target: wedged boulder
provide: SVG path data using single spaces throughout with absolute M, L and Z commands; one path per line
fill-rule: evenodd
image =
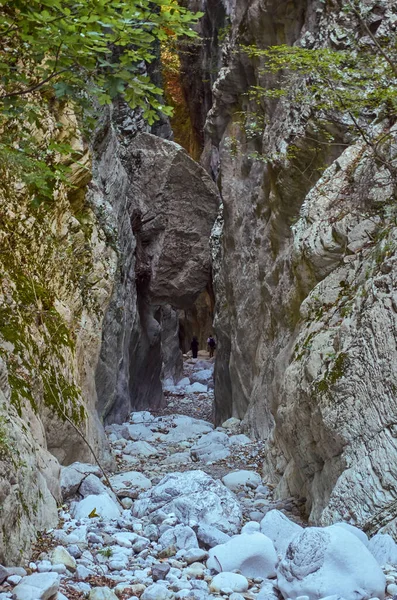
M 252 578 L 260 577 L 265 578 L 275 576 L 276 572 L 277 555 L 272 541 L 267 537 L 261 533 L 253 533 L 251 534 L 242 534 L 235 536 L 224 544 L 211 548 L 209 552 L 210 556 L 207 562 L 207 567 L 218 572 L 239 570 L 244 576 Z
M 17 600 L 49 600 L 54 597 L 58 590 L 60 582 L 60 578 L 57 573 L 49 572 L 44 573 L 36 573 L 22 578 L 21 582 L 14 588 L 13 593 L 16 599 Z
M 111 489 L 104 484 L 99 478 L 92 474 L 90 474 L 83 480 L 77 492 L 84 498 L 90 495 L 108 494 L 113 500 L 117 500 L 116 499 Z
M 94 515 L 102 517 L 106 519 L 115 519 L 119 517 L 121 513 L 121 510 L 118 504 L 112 500 L 108 494 L 102 494 L 98 495 L 92 495 L 88 496 L 79 502 L 74 504 L 71 511 L 72 515 L 75 519 L 80 519 L 89 517 L 90 514 L 94 513 Z
M 109 479 L 114 490 L 120 497 L 128 497 L 134 499 L 138 496 L 140 492 L 150 489 L 152 485 L 151 481 L 141 473 L 136 471 L 128 471 L 126 472 L 117 474 L 110 477 Z
M 193 458 L 206 462 L 224 459 L 230 455 L 230 451 L 229 446 L 230 444 L 228 436 L 224 433 L 216 431 L 213 431 L 201 437 L 191 449 L 191 454 Z
M 395 565 L 397 564 L 397 544 L 389 534 L 378 533 L 369 540 L 368 545 L 368 549 L 375 558 L 380 565 L 390 564 Z
M 102 474 L 99 466 L 78 462 L 76 462 L 68 466 L 61 468 L 60 482 L 62 495 L 63 499 L 65 500 L 75 495 L 82 482 L 89 474 L 93 474 L 99 478 Z
M 173 513 L 183 524 L 191 526 L 197 524 L 215 526 L 225 533 L 237 533 L 241 523 L 242 515 L 239 504 L 231 492 L 221 483 L 213 479 L 202 471 L 191 471 L 183 473 L 178 472 L 167 475 L 155 486 L 141 495 L 134 505 L 133 510 L 134 516 L 141 518 L 147 515 L 152 520 L 161 512 L 166 514 Z
M 274 509 L 266 513 L 265 517 L 261 520 L 260 525 L 261 532 L 272 540 L 278 554 L 283 556 L 291 540 L 297 535 L 303 531 L 303 528 L 286 517 L 281 511 Z
M 376 597 L 383 600 L 385 593 L 386 580 L 382 571 L 375 559 L 366 547 L 356 536 L 339 526 L 332 526 L 324 528 L 308 528 L 304 530 L 290 542 L 283 560 L 279 563 L 277 571 L 278 579 L 278 587 L 285 598 L 295 599 L 300 596 L 308 596 L 309 600 L 317 600 L 333 595 L 338 595 L 347 600 L 358 600 Z

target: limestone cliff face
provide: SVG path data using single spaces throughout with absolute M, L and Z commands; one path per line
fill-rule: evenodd
M 264 473 L 276 483 L 279 495 L 297 494 L 306 497 L 311 520 L 320 524 L 342 519 L 363 524 L 397 497 L 397 480 L 394 467 L 396 448 L 393 425 L 397 410 L 395 362 L 396 342 L 396 320 L 393 291 L 395 232 L 393 201 L 395 190 L 381 167 L 368 154 L 365 145 L 354 144 L 341 128 L 335 128 L 335 142 L 331 147 L 316 129 L 310 107 L 295 106 L 287 99 L 250 101 L 246 93 L 251 85 L 271 86 L 274 76 L 262 72 L 260 59 L 250 59 L 239 50 L 241 44 L 254 44 L 261 48 L 281 43 L 340 48 L 347 42 L 341 32 L 345 26 L 359 37 L 364 32 L 337 4 L 313 1 L 287 2 L 238 0 L 224 5 L 228 28 L 213 93 L 212 106 L 206 118 L 206 143 L 202 161 L 219 184 L 224 206 L 213 233 L 212 245 L 216 307 L 215 325 L 218 341 L 215 385 L 217 422 L 231 415 L 244 418 L 245 426 L 269 443 Z M 390 30 L 395 19 L 395 7 L 387 1 L 367 4 L 377 36 Z M 393 145 L 383 152 L 393 161 Z M 380 131 L 389 132 L 390 123 L 381 123 Z
M 178 309 L 188 309 L 208 284 L 210 273 L 209 235 L 219 206 L 218 190 L 203 168 L 194 162 L 180 146 L 149 134 L 143 120 L 121 105 L 107 110 L 97 131 L 91 152 L 83 142 L 71 108 L 54 107 L 54 114 L 44 114 L 42 135 L 50 137 L 66 136 L 82 158 L 71 170 L 71 189 L 60 183 L 53 198 L 37 206 L 24 186 L 12 180 L 3 183 L 0 195 L 1 278 L 0 353 L 1 408 L 0 413 L 0 562 L 15 563 L 25 558 L 37 529 L 43 529 L 56 523 L 60 465 L 80 460 L 92 462 L 91 452 L 70 421 L 79 428 L 105 466 L 113 466 L 103 431 L 103 419 L 113 421 L 125 418 L 132 408 L 156 407 L 162 400 L 162 380 L 181 378 L 182 356 L 179 346 Z M 64 123 L 61 134 L 55 124 L 60 121 Z
M 118 246 L 119 262 L 113 295 L 104 323 L 102 348 L 96 374 L 99 413 L 108 422 L 123 421 L 131 409 L 157 408 L 163 400 L 162 380 L 169 379 L 177 380 L 181 373 L 182 357 L 179 346 L 177 309 L 189 309 L 210 279 L 209 235 L 218 210 L 219 201 L 217 189 L 203 168 L 192 160 L 180 146 L 145 132 L 145 125 L 124 107 L 120 105 L 106 118 L 94 144 L 95 161 L 92 191 L 97 210 L 106 212 L 106 221 L 113 224 Z
M 66 188 L 62 183 L 54 193 L 54 197 L 37 205 L 25 187 L 15 181 L 3 181 L 0 196 L 1 277 L 0 282 L 0 350 L 4 399 L 1 403 L 2 447 L 0 461 L 2 496 L 0 520 L 2 562 L 10 563 L 21 560 L 29 551 L 35 530 L 44 528 L 57 520 L 56 502 L 60 500 L 58 476 L 60 463 L 67 464 L 77 460 L 92 461 L 91 452 L 73 426 L 65 419 L 65 415 L 75 423 L 105 464 L 111 464 L 103 429 L 95 408 L 96 396 L 94 375 L 101 344 L 101 327 L 104 313 L 111 294 L 116 266 L 116 253 L 107 242 L 105 233 L 84 198 L 90 175 L 89 153 L 80 136 L 72 110 L 59 108 L 57 114 L 43 113 L 43 135 L 54 137 L 64 135 L 70 138 L 74 149 L 81 156 L 80 165 L 73 167 L 70 176 L 74 187 Z M 60 134 L 54 125 L 59 121 L 64 123 Z

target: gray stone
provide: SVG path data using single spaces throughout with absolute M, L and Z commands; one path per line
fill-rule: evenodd
M 72 509 L 72 513 L 75 519 L 88 518 L 90 514 L 94 512 L 98 515 L 106 519 L 115 519 L 119 517 L 121 512 L 119 505 L 110 498 L 108 494 L 101 494 L 99 495 L 92 495 L 88 496 L 79 502 L 74 504 Z
M 237 502 L 229 490 L 219 482 L 214 480 L 202 471 L 191 471 L 183 473 L 173 473 L 164 477 L 158 485 L 143 493 L 135 503 L 133 509 L 133 515 L 139 518 L 148 514 L 153 521 L 159 512 L 174 513 L 183 524 L 192 526 L 199 523 L 205 525 L 212 525 L 216 523 L 219 528 L 225 532 L 236 533 L 241 524 L 241 510 Z
M 231 537 L 222 531 L 215 527 L 210 525 L 200 525 L 197 532 L 197 536 L 199 541 L 206 547 L 211 548 L 220 544 L 226 543 Z
M 159 563 L 152 566 L 152 577 L 154 582 L 165 579 L 170 570 L 170 568 L 169 564 L 165 563 Z
M 102 474 L 99 467 L 89 464 L 76 462 L 68 466 L 61 468 L 61 473 L 60 482 L 63 500 L 65 500 L 75 495 L 82 482 L 88 474 L 92 474 L 98 477 Z
M 278 586 L 284 597 L 295 597 L 307 595 L 316 600 L 335 594 L 349 600 L 357 599 L 357 590 L 360 589 L 360 597 L 377 597 L 383 600 L 385 591 L 385 576 L 373 556 L 357 537 L 343 528 L 336 526 L 323 528 L 307 528 L 291 541 L 284 558 L 278 566 Z
M 217 572 L 224 571 L 232 571 L 237 570 L 244 575 L 251 578 L 260 577 L 274 577 L 276 573 L 277 556 L 272 541 L 267 537 L 260 533 L 253 533 L 251 534 L 242 534 L 232 537 L 229 541 L 222 545 L 216 546 L 209 550 L 209 558 L 207 562 L 207 567 Z
M 369 540 L 368 545 L 368 549 L 375 558 L 380 565 L 390 564 L 397 565 L 397 544 L 389 534 L 378 533 Z
M 14 588 L 13 593 L 17 600 L 50 600 L 57 592 L 59 587 L 60 581 L 59 575 L 55 573 L 37 573 L 24 577 L 20 583 Z
M 302 527 L 290 520 L 280 511 L 273 509 L 266 513 L 265 517 L 260 521 L 260 528 L 261 532 L 272 540 L 276 550 L 281 555 L 283 556 L 291 540 L 297 535 L 302 532 Z
M 164 586 L 156 583 L 146 588 L 141 597 L 142 600 L 170 600 L 175 596 Z

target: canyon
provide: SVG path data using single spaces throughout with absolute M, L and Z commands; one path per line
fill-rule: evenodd
M 318 125 L 322 115 L 306 100 L 297 104 L 294 93 L 303 83 L 295 74 L 286 93 L 278 97 L 251 95 L 253 89 L 275 89 L 276 75 L 264 68 L 265 59 L 245 49 L 277 46 L 342 49 L 396 36 L 397 10 L 391 0 L 362 1 L 369 29 L 336 1 L 190 0 L 189 9 L 204 13 L 197 27 L 200 41 L 186 42 L 181 50 L 179 79 L 194 141 L 194 159 L 178 142 L 178 123 L 171 118 L 150 126 L 138 110 L 132 110 L 121 97 L 99 111 L 93 134 L 87 139 L 71 106 L 60 103 L 42 114 L 46 135 L 54 135 L 57 121 L 80 157 L 71 170 L 72 187 L 60 184 L 53 201 L 33 206 L 27 189 L 17 181 L 6 182 L 0 190 L 1 287 L 0 360 L 0 563 L 10 565 L 27 560 L 38 531 L 56 527 L 61 496 L 60 470 L 77 462 L 93 463 L 92 450 L 106 470 L 114 473 L 117 464 L 104 429 L 116 433 L 135 411 L 160 411 L 168 404 L 167 394 L 183 379 L 191 337 L 197 334 L 202 351 L 211 332 L 216 336 L 213 420 L 216 428 L 232 417 L 241 422 L 242 432 L 263 446 L 260 475 L 272 488 L 275 503 L 295 497 L 309 525 L 327 527 L 341 520 L 372 535 L 380 531 L 396 536 L 397 478 L 397 339 L 395 166 L 397 130 L 391 115 L 363 115 L 360 123 L 377 142 L 377 148 L 335 113 L 331 133 Z

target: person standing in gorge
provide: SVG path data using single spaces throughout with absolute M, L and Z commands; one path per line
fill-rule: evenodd
M 192 356 L 193 358 L 197 358 L 198 352 L 199 344 L 198 340 L 196 336 L 193 336 L 193 338 L 191 344 Z
M 209 354 L 209 356 L 211 359 L 214 355 L 214 351 L 216 347 L 216 343 L 212 335 L 210 335 L 207 341 L 208 348 Z

